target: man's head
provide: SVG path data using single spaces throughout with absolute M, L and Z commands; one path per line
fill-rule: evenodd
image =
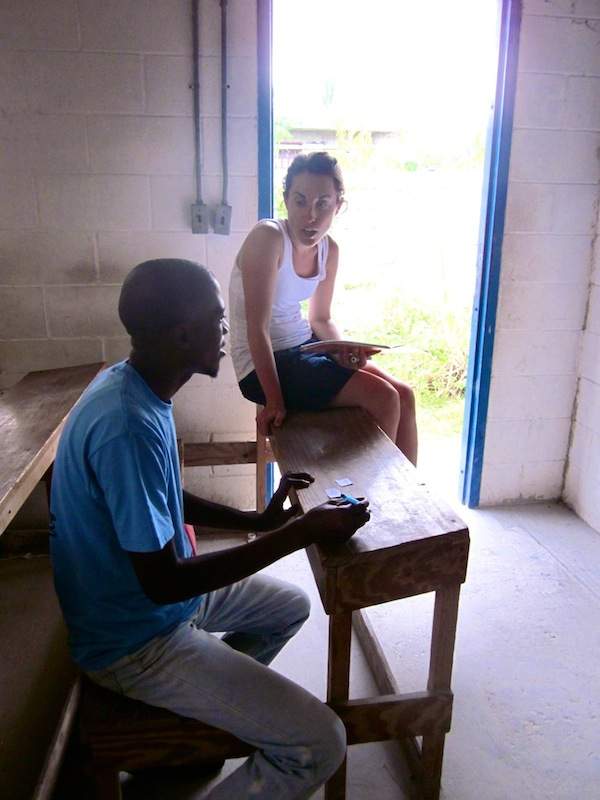
M 182 369 L 205 374 L 215 377 L 218 372 L 220 359 L 223 354 L 223 337 L 228 329 L 224 314 L 224 306 L 219 286 L 212 274 L 204 267 L 194 262 L 180 259 L 155 259 L 138 264 L 126 277 L 119 298 L 119 317 L 131 337 L 134 352 L 149 357 L 166 356 Z

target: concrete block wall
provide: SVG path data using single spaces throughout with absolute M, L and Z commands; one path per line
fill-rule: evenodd
M 231 236 L 190 234 L 190 205 L 195 199 L 193 148 L 191 29 L 190 0 L 21 0 L 0 5 L 0 387 L 11 385 L 26 371 L 103 360 L 114 362 L 128 354 L 128 340 L 117 316 L 116 303 L 124 275 L 137 263 L 148 258 L 172 256 L 194 259 L 210 267 L 226 292 L 233 257 L 257 216 L 256 10 L 255 0 L 229 0 L 228 11 L 229 202 L 233 208 Z M 223 435 L 246 438 L 253 436 L 254 408 L 239 395 L 230 362 L 226 361 L 217 380 L 196 378 L 174 400 L 178 432 L 185 438 L 201 441 Z M 220 5 L 218 0 L 203 0 L 201 7 L 201 101 L 203 152 L 203 200 L 213 206 L 221 201 L 220 104 Z M 249 507 L 253 505 L 253 477 L 243 468 L 237 471 L 193 470 L 187 478 L 190 489 L 199 484 L 206 494 Z
M 588 310 L 579 363 L 579 376 L 575 415 L 573 423 L 571 446 L 569 452 L 564 498 L 583 519 L 595 529 L 600 531 L 600 242 L 596 237 Z
M 597 223 L 600 139 L 600 2 L 596 0 L 525 0 L 520 41 L 517 87 L 504 240 L 502 246 L 501 280 L 481 492 L 481 504 L 560 498 L 563 490 L 578 373 L 578 358 L 590 290 L 592 245 Z

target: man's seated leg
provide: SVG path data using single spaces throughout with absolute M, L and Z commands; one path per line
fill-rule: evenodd
M 297 632 L 308 618 L 310 611 L 310 599 L 304 591 L 295 585 L 265 574 L 256 574 L 244 580 L 205 595 L 194 623 L 198 628 L 211 632 L 224 632 L 223 640 L 231 647 L 252 657 L 267 666 L 283 647 Z
M 153 705 L 167 708 L 183 716 L 195 718 L 228 731 L 257 747 L 258 751 L 210 793 L 210 800 L 229 800 L 233 797 L 250 797 L 267 800 L 307 797 L 331 776 L 344 758 L 346 739 L 343 724 L 331 710 L 308 692 L 256 659 L 270 660 L 301 625 L 309 612 L 305 594 L 288 583 L 257 575 L 211 594 L 195 619 L 179 627 L 169 636 L 155 639 L 139 651 L 91 677 L 111 689 L 119 687 L 126 694 Z M 254 656 L 241 652 L 198 625 L 229 631 L 228 638 L 236 645 L 248 646 Z

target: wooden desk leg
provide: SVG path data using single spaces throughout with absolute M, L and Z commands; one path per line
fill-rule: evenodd
M 264 511 L 266 504 L 266 478 L 267 456 L 267 441 L 266 437 L 259 433 L 258 428 L 256 430 L 256 510 L 259 512 Z M 261 407 L 257 406 L 257 412 Z
M 352 624 L 352 611 L 338 614 L 334 614 L 329 617 L 328 677 L 327 686 L 327 702 L 341 702 L 347 700 L 349 696 L 350 655 Z M 325 787 L 325 800 L 345 800 L 346 772 L 346 758 L 336 773 L 330 778 Z
M 429 691 L 450 691 L 460 588 L 460 584 L 439 588 L 436 593 L 433 622 L 428 687 Z M 422 754 L 423 774 L 423 800 L 438 800 L 440 791 L 445 732 L 440 730 L 423 736 Z

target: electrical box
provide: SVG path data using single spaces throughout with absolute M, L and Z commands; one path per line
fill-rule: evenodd
M 230 231 L 231 223 L 232 206 L 226 204 L 222 204 L 216 207 L 213 228 L 215 233 L 223 235 L 229 235 Z
M 197 234 L 207 234 L 209 231 L 209 207 L 203 203 L 195 203 L 191 205 L 192 225 L 192 233 Z

